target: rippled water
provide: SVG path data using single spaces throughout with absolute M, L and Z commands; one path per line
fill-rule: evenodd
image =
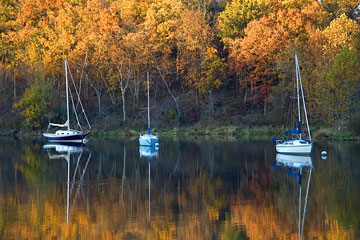
M 203 139 L 187 140 L 160 139 L 160 148 L 151 152 L 152 157 L 140 156 L 137 140 L 126 141 L 104 140 L 91 140 L 84 148 L 45 146 L 39 141 L 0 139 L 0 239 L 213 239 L 360 239 L 360 144 L 352 142 L 330 143 L 316 143 L 311 157 L 277 155 L 272 142 Z M 328 156 L 325 161 L 320 155 L 321 150 L 327 150 Z

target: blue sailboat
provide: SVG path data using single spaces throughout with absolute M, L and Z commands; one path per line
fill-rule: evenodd
M 139 142 L 140 146 L 157 146 L 159 145 L 158 140 L 159 140 L 157 135 L 151 134 L 150 119 L 150 109 L 149 90 L 149 72 L 147 72 L 147 90 L 148 100 L 147 98 L 148 106 L 148 126 L 147 133 L 141 135 L 140 133 Z

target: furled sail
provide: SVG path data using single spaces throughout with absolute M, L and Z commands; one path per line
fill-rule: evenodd
M 297 134 L 301 134 L 301 123 L 299 122 L 297 123 L 297 127 L 296 129 L 288 130 L 286 131 L 286 135 Z
M 69 120 L 68 120 L 63 124 L 49 123 L 49 128 L 50 126 L 61 127 L 69 127 Z

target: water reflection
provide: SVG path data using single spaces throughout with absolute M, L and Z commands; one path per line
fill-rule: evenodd
M 67 164 L 67 191 L 66 222 L 69 223 L 70 200 L 73 190 L 76 181 L 78 181 L 77 188 L 76 193 L 75 191 L 74 201 L 77 199 L 86 170 L 88 165 L 91 158 L 91 151 L 89 151 L 85 165 L 81 172 L 81 162 L 84 150 L 84 146 L 81 144 L 75 144 L 67 145 L 69 144 L 49 143 L 43 144 L 43 148 L 47 150 L 49 159 L 54 160 L 58 160 L 62 159 L 66 160 Z M 71 160 L 72 156 L 76 162 L 76 166 L 74 170 L 73 175 L 72 181 L 70 180 Z M 71 183 L 71 189 L 69 188 Z
M 298 155 L 280 154 L 276 154 L 276 161 L 275 166 L 281 166 L 285 167 L 287 171 L 287 175 L 293 177 L 297 180 L 299 186 L 298 213 L 298 240 L 302 239 L 303 235 L 304 225 L 308 200 L 309 190 L 311 175 L 313 167 L 312 160 L 310 155 Z M 309 171 L 305 197 L 303 209 L 302 208 L 302 178 L 305 171 Z M 302 220 L 300 219 L 302 215 Z
M 151 213 L 151 179 L 150 177 L 151 173 L 150 168 L 151 170 L 151 159 L 159 156 L 159 148 L 154 146 L 148 147 L 150 146 L 140 146 L 139 148 L 140 158 L 143 158 L 141 157 L 147 158 L 148 166 L 148 216 L 150 221 Z
M 356 239 L 360 237 L 360 225 L 359 208 L 360 190 L 358 186 L 360 179 L 360 143 L 351 143 L 314 145 L 313 158 L 291 159 L 287 156 L 277 155 L 271 142 L 250 142 L 219 140 L 209 140 L 201 138 L 188 140 L 163 139 L 160 152 L 153 149 L 139 149 L 138 141 L 101 141 L 91 140 L 86 147 L 64 149 L 60 146 L 43 150 L 43 143 L 36 141 L 0 141 L 0 239 L 274 239 Z M 320 157 L 321 149 L 330 152 L 325 162 Z M 270 167 L 275 159 L 277 168 Z M 70 161 L 65 160 L 70 149 Z M 310 174 L 316 168 L 316 174 Z

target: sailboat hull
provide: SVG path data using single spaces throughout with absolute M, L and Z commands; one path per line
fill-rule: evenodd
M 57 130 L 55 134 L 51 133 L 44 133 L 43 135 L 49 142 L 66 143 L 83 143 L 85 138 L 89 133 L 84 133 L 80 131 L 70 130 Z
M 144 134 L 139 137 L 139 142 L 140 146 L 156 146 L 154 145 L 158 143 L 158 137 L 156 135 L 150 134 Z
M 276 150 L 278 153 L 293 154 L 310 154 L 312 150 L 312 143 L 309 142 L 305 140 L 287 140 L 285 141 L 277 141 L 276 146 Z

